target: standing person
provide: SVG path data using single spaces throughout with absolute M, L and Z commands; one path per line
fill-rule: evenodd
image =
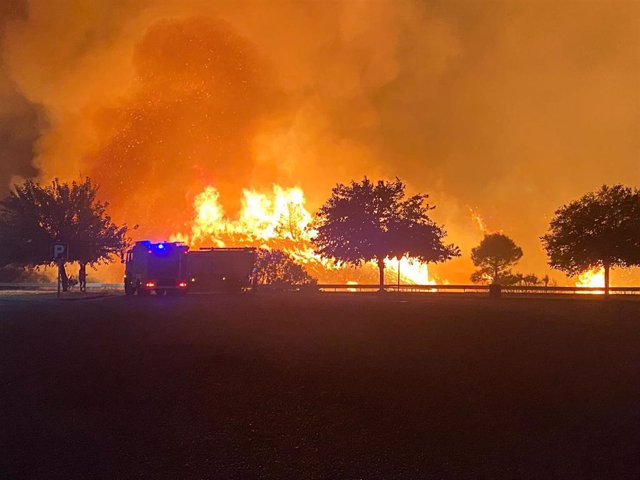
M 78 276 L 79 282 L 79 287 L 81 292 L 86 292 L 86 263 L 82 263 L 81 262 Z

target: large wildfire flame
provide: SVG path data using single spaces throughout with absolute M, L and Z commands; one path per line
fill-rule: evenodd
M 228 218 L 220 202 L 220 194 L 214 186 L 207 186 L 194 200 L 194 215 L 189 233 L 177 233 L 171 236 L 171 241 L 182 241 L 193 247 L 214 246 L 218 247 L 231 246 L 252 246 L 269 249 L 279 249 L 285 251 L 296 261 L 305 265 L 308 271 L 322 282 L 357 282 L 374 283 L 377 279 L 376 266 L 372 263 L 358 270 L 344 266 L 339 268 L 334 262 L 315 255 L 311 241 L 315 233 L 311 226 L 312 216 L 305 206 L 305 195 L 300 187 L 284 188 L 275 184 L 270 194 L 247 189 L 243 189 L 240 211 L 236 218 Z M 395 283 L 400 268 L 400 279 L 401 283 L 422 284 L 435 284 L 429 277 L 428 266 L 415 259 L 406 257 L 401 260 L 386 258 L 387 275 L 392 275 Z
M 243 189 L 242 207 L 238 218 L 233 220 L 226 217 L 224 210 L 219 201 L 220 195 L 215 187 L 209 186 L 195 198 L 194 204 L 195 214 L 190 235 L 177 234 L 174 239 L 193 244 L 212 242 L 217 246 L 257 244 L 265 247 L 276 246 L 272 243 L 291 243 L 298 246 L 309 243 L 312 233 L 309 228 L 312 216 L 306 209 L 304 195 L 301 189 L 295 188 L 284 189 L 275 185 L 272 196 L 247 189 Z

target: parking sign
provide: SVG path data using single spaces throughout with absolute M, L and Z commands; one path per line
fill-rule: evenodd
M 53 245 L 53 260 L 56 261 L 67 260 L 69 256 L 69 249 L 67 243 L 57 243 Z

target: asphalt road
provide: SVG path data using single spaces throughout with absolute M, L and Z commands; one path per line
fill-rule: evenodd
M 255 295 L 145 298 L 113 297 L 56 301 L 45 295 L 0 297 L 0 479 L 333 479 L 640 479 L 640 301 L 591 299 L 500 299 L 456 296 L 324 294 Z

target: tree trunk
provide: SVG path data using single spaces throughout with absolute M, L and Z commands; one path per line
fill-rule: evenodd
M 379 271 L 379 290 L 380 292 L 384 292 L 384 269 L 385 267 L 383 258 L 378 258 L 377 260 Z
M 86 292 L 86 263 L 80 263 L 79 273 L 78 275 L 79 287 L 81 292 Z
M 610 267 L 609 263 L 605 263 L 604 266 L 604 274 L 605 292 L 605 296 L 609 296 L 610 276 Z
M 68 288 L 68 277 L 66 271 L 64 262 L 60 262 L 58 266 L 58 273 L 60 280 L 63 292 L 67 292 Z
M 498 276 L 499 270 L 497 265 L 495 265 L 494 268 L 494 272 L 492 282 L 493 284 L 497 284 L 499 283 L 499 279 Z

